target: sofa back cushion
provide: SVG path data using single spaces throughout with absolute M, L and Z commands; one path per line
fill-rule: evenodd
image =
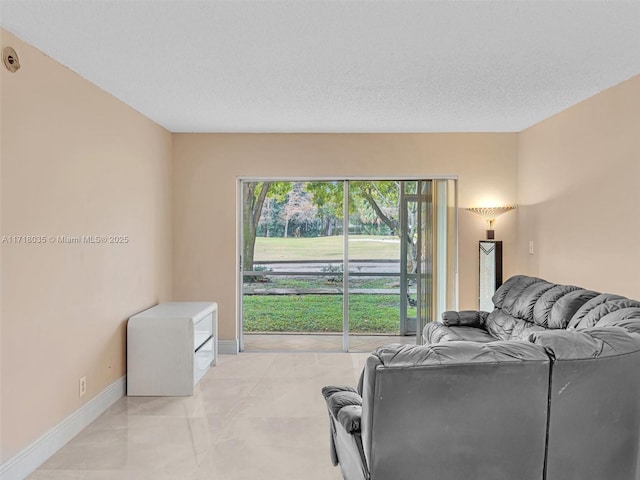
M 598 295 L 598 293 L 573 286 L 561 285 L 557 285 L 545 292 L 536 303 L 534 311 L 534 319 L 535 323 L 549 329 L 565 329 L 576 311 L 587 301 Z
M 419 473 L 440 480 L 456 480 L 467 478 L 477 480 L 512 479 L 525 480 L 539 480 L 543 473 L 550 361 L 543 347 L 526 342 L 500 342 L 483 343 L 451 341 L 427 346 L 410 346 L 392 345 L 381 348 L 367 359 L 363 382 L 362 441 L 372 480 L 417 478 Z
M 492 298 L 492 300 L 496 308 L 504 310 L 506 314 L 511 314 L 515 305 L 520 299 L 523 291 L 532 285 L 541 282 L 548 283 L 541 279 L 535 277 L 531 277 L 523 275 L 517 275 L 510 278 L 498 288 Z
M 615 311 L 602 316 L 596 325 L 598 328 L 611 327 L 615 326 L 624 328 L 627 332 L 640 334 L 640 308 L 636 307 L 630 307 L 628 308 L 621 308 Z
M 534 295 L 540 294 L 553 285 L 538 278 L 518 275 L 507 280 L 495 293 L 492 300 L 496 308 L 488 316 L 486 322 L 486 330 L 497 339 L 504 340 L 520 339 L 521 336 L 527 337 L 531 332 L 536 330 L 533 321 L 533 309 L 535 301 L 531 302 L 531 296 L 523 293 L 529 290 Z
M 523 340 L 529 337 L 530 334 L 536 331 L 543 331 L 545 328 L 523 319 L 512 316 L 499 309 L 495 309 L 487 318 L 486 328 L 493 337 L 502 340 Z
M 600 293 L 575 286 L 554 284 L 538 278 L 521 275 L 517 275 L 507 280 L 496 292 L 492 298 L 496 309 L 488 315 L 485 327 L 493 336 L 502 340 L 526 340 L 531 333 L 548 329 L 585 328 L 596 325 L 601 316 L 612 308 L 611 302 L 624 297 L 614 296 L 607 296 L 603 299 Z M 640 303 L 635 301 L 635 305 L 640 307 Z
M 596 326 L 600 326 L 600 322 L 606 319 L 605 323 L 609 326 L 614 326 L 617 319 L 621 321 L 627 318 L 634 318 L 634 313 L 640 309 L 640 302 L 617 295 L 607 294 L 599 294 L 584 304 L 575 314 L 569 323 L 568 328 L 580 330 Z

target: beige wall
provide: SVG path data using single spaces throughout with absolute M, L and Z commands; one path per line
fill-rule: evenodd
M 173 139 L 174 185 L 174 300 L 216 300 L 219 304 L 221 339 L 237 339 L 235 304 L 236 256 L 236 186 L 238 177 L 380 177 L 454 175 L 459 176 L 459 207 L 468 207 L 490 203 L 513 204 L 517 197 L 517 134 L 175 134 Z M 480 217 L 462 210 L 459 217 L 460 308 L 477 308 L 477 241 L 483 237 L 485 226 Z M 497 236 L 505 241 L 505 262 L 506 276 L 515 273 L 515 252 L 516 212 L 510 212 L 496 221 Z
M 575 284 L 597 290 L 617 293 L 640 299 L 640 79 L 639 75 L 578 104 L 524 131 L 519 134 L 519 221 L 518 234 L 519 270 L 557 282 Z M 528 240 L 534 240 L 534 255 L 528 255 Z
M 131 314 L 171 297 L 171 134 L 114 98 L 15 37 L 2 30 L 2 46 L 11 45 L 17 50 L 23 67 L 14 75 L 1 67 L 1 235 L 128 235 L 129 243 L 121 245 L 2 244 L 1 299 L 1 460 L 9 458 L 125 374 L 126 320 Z M 88 392 L 81 400 L 78 393 L 78 379 L 87 376 Z

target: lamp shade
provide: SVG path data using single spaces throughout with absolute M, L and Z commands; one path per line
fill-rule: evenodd
M 501 215 L 507 212 L 516 208 L 515 206 L 505 206 L 503 207 L 477 207 L 465 208 L 469 211 L 477 214 L 481 216 L 487 222 L 488 226 L 487 235 L 487 239 L 494 239 L 495 235 L 493 228 L 493 224 L 496 218 Z

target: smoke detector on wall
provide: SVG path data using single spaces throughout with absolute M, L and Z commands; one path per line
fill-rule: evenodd
M 11 47 L 5 47 L 3 50 L 3 62 L 5 66 L 10 72 L 15 73 L 20 67 L 19 59 L 17 54 L 15 50 Z

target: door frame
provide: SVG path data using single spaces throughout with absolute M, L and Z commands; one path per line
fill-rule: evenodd
M 277 181 L 282 182 L 342 182 L 348 199 L 348 186 L 351 181 L 412 181 L 453 180 L 456 186 L 455 191 L 455 208 L 458 209 L 458 175 L 417 175 L 397 176 L 240 176 L 236 177 L 236 299 L 235 317 L 236 335 L 239 351 L 244 351 L 243 306 L 243 275 L 241 261 L 244 229 L 243 224 L 243 182 L 250 182 Z M 349 323 L 348 282 L 349 278 L 348 271 L 348 201 L 343 201 L 344 214 L 343 216 L 344 256 L 343 289 L 343 315 L 342 352 L 349 352 Z M 458 245 L 459 235 L 457 217 L 456 213 L 454 229 L 455 243 L 456 247 L 454 272 L 455 296 L 456 308 L 458 301 Z M 416 343 L 420 344 L 420 333 L 416 332 Z M 419 317 L 417 323 L 420 324 Z

